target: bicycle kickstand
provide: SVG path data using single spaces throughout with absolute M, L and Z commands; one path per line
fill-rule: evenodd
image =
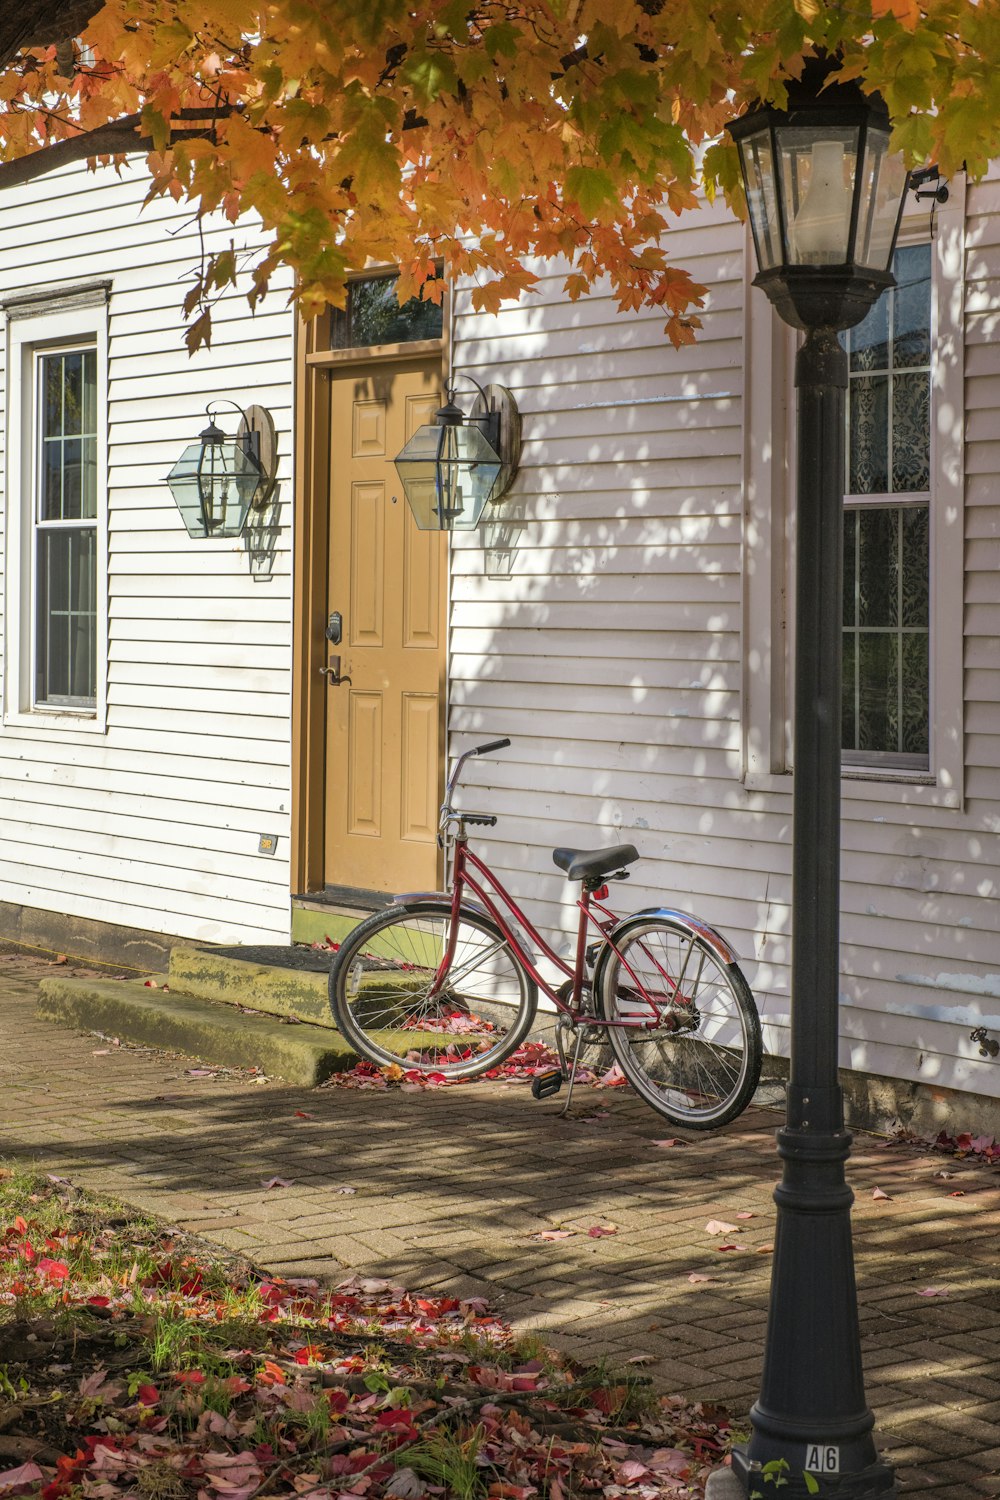
M 559 1114 L 560 1118 L 565 1117 L 571 1105 L 579 1061 L 579 1055 L 583 1044 L 585 1027 L 577 1024 L 572 1056 L 572 1060 L 568 1069 L 568 1089 L 565 1103 Z

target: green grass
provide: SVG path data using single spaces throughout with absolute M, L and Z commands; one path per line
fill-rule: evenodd
M 484 1439 L 484 1428 L 478 1426 L 470 1432 L 452 1431 L 441 1428 L 435 1429 L 419 1444 L 410 1449 L 406 1455 L 406 1464 L 422 1477 L 437 1485 L 443 1486 L 447 1493 L 457 1500 L 477 1500 L 486 1493 L 488 1485 L 488 1472 L 476 1461 Z
M 250 1472 L 248 1492 L 291 1498 L 313 1483 L 347 1493 L 360 1470 L 371 1476 L 364 1500 L 382 1500 L 395 1472 L 408 1467 L 434 1488 L 435 1500 L 485 1500 L 491 1484 L 532 1482 L 540 1500 L 579 1495 L 615 1485 L 624 1443 L 686 1445 L 696 1467 L 724 1452 L 729 1427 L 695 1407 L 684 1409 L 685 1428 L 675 1430 L 678 1400 L 660 1406 L 645 1375 L 603 1364 L 585 1370 L 556 1355 L 534 1334 L 517 1336 L 486 1309 L 376 1283 L 369 1293 L 350 1281 L 333 1292 L 281 1282 L 109 1198 L 92 1197 L 25 1168 L 0 1169 L 0 1325 L 14 1325 L 0 1373 L 5 1439 L 24 1440 L 39 1455 L 46 1485 L 56 1477 L 55 1456 L 62 1453 L 61 1496 L 77 1500 L 95 1492 L 94 1443 L 110 1434 L 128 1455 L 128 1493 L 140 1500 L 189 1500 L 194 1493 L 215 1493 L 219 1459 Z M 601 1431 L 613 1433 L 616 1442 L 605 1453 Z M 581 1441 L 564 1443 L 567 1426 Z

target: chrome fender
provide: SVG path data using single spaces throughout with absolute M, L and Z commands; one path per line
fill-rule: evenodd
M 642 926 L 647 919 L 656 918 L 668 921 L 704 944 L 724 967 L 738 963 L 738 954 L 718 931 L 700 919 L 688 913 L 668 908 L 646 908 L 621 919 L 611 930 L 598 955 L 594 971 L 594 986 L 596 990 L 602 981 L 604 970 L 614 951 L 613 945 L 618 937 L 626 938 L 633 927 Z

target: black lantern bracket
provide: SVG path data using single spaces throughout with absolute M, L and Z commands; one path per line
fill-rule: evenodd
M 480 426 L 501 460 L 501 469 L 490 497 L 490 504 L 494 505 L 501 501 L 510 489 L 519 468 L 522 443 L 522 421 L 514 396 L 506 387 L 493 383 L 484 388 L 473 382 L 477 387 L 477 394 L 470 412 L 469 420 Z
M 267 508 L 277 483 L 277 436 L 274 422 L 270 413 L 265 407 L 254 404 L 244 410 L 238 403 L 228 398 L 218 398 L 208 403 L 206 414 L 213 420 L 219 406 L 226 406 L 238 413 L 240 417 L 236 438 L 254 458 L 262 471 L 264 477 L 251 503 L 251 510 L 261 511 Z

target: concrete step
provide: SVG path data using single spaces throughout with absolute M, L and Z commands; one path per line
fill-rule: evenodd
M 271 1015 L 248 1014 L 216 999 L 148 986 L 143 982 L 49 978 L 41 981 L 38 1013 L 44 1018 L 87 1031 L 96 1031 L 138 1044 L 176 1051 L 218 1066 L 253 1067 L 297 1085 L 312 1086 L 356 1064 L 357 1056 L 331 1025 L 285 1024 Z M 323 998 L 325 1006 L 325 977 L 321 975 Z M 165 977 L 154 976 L 159 987 Z
M 175 946 L 170 953 L 168 980 L 171 992 L 177 991 L 204 1000 L 248 1007 L 272 1015 L 297 1019 L 318 1027 L 334 1029 L 328 1001 L 328 969 L 331 956 L 312 956 L 308 950 L 299 957 L 302 962 L 315 963 L 318 967 L 288 967 L 232 957 L 231 952 Z

